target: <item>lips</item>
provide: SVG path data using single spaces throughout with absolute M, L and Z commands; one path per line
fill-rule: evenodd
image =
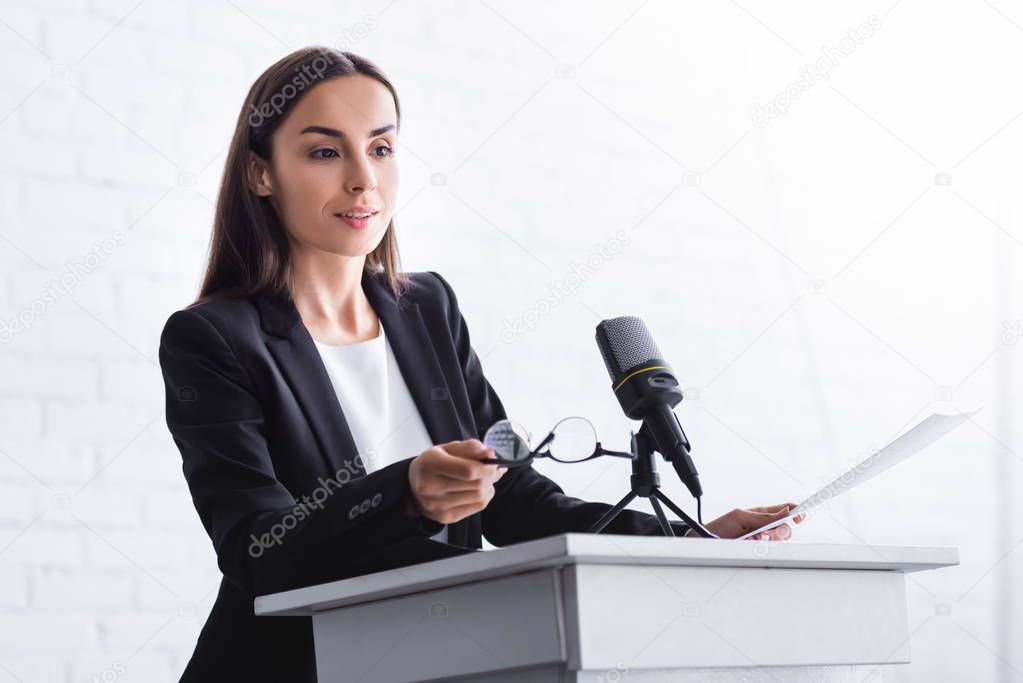
M 335 215 L 352 228 L 358 229 L 362 229 L 368 226 L 377 217 L 377 212 L 373 212 L 371 215 L 361 218 L 357 218 L 339 213 Z
M 375 215 L 378 211 L 377 209 L 370 207 L 358 205 L 347 209 L 349 210 L 334 214 L 339 217 L 366 218 L 365 214 Z M 360 216 L 352 216 L 350 215 L 346 216 L 346 214 L 360 214 Z

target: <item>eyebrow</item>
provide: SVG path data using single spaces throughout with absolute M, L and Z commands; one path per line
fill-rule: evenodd
M 300 131 L 299 135 L 310 133 L 321 134 L 341 139 L 346 137 L 345 133 L 337 129 L 325 126 L 315 125 L 311 125 Z M 395 128 L 395 124 L 389 124 L 370 131 L 367 137 L 375 137 Z

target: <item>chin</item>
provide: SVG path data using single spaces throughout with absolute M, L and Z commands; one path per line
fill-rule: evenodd
M 381 239 L 375 239 L 368 243 L 365 243 L 356 236 L 341 243 L 329 245 L 325 245 L 321 248 L 326 251 L 342 256 L 353 258 L 365 256 L 373 252 L 381 243 Z

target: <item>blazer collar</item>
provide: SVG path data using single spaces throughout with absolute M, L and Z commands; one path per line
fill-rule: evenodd
M 325 462 L 332 473 L 345 467 L 356 476 L 364 476 L 365 470 L 355 458 L 357 447 L 319 353 L 288 291 L 284 289 L 280 294 L 256 296 L 254 302 L 260 314 L 261 326 L 268 336 L 265 342 L 306 415 L 318 442 Z M 465 438 L 457 416 L 448 385 L 418 304 L 406 298 L 399 301 L 378 274 L 364 270 L 362 280 L 364 292 L 380 320 L 405 382 L 434 445 Z

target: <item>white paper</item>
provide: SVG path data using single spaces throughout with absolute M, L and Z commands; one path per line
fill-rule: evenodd
M 977 413 L 974 411 L 949 415 L 932 414 L 876 452 L 870 453 L 863 459 L 797 505 L 788 515 L 741 536 L 737 540 L 745 539 L 782 524 L 794 517 L 804 513 L 809 515 L 821 509 L 832 499 L 885 471 L 928 446 Z

